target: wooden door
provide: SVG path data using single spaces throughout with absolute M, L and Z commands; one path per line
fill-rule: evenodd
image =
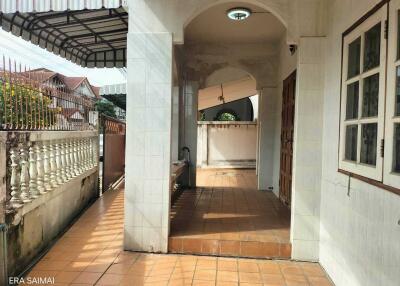
M 293 156 L 293 144 L 294 126 L 295 104 L 296 73 L 295 70 L 283 83 L 283 91 L 281 119 L 281 144 L 280 165 L 279 196 L 282 202 L 289 206 L 290 206 L 291 202 L 292 168 Z

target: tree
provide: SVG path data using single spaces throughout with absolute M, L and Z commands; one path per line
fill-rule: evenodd
M 106 100 L 100 100 L 95 103 L 96 110 L 99 112 L 99 115 L 104 115 L 116 118 L 116 114 L 114 108 L 114 104 Z
M 15 128 L 16 126 L 28 128 L 49 127 L 56 124 L 56 116 L 62 111 L 59 109 L 52 106 L 52 99 L 38 89 L 33 87 L 28 84 L 20 83 L 12 83 L 9 78 L 0 78 L 0 128 L 4 125 L 8 125 Z
M 224 109 L 219 112 L 214 120 L 217 121 L 240 121 L 240 120 L 236 113 L 232 110 L 228 110 Z

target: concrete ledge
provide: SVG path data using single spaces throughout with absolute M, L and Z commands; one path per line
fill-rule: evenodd
M 198 125 L 219 125 L 223 126 L 230 125 L 257 125 L 257 122 L 255 121 L 198 121 Z
M 81 174 L 73 178 L 69 181 L 59 186 L 55 189 L 44 194 L 33 200 L 32 202 L 24 204 L 22 207 L 8 211 L 7 210 L 7 215 L 10 215 L 7 219 L 9 224 L 13 225 L 17 225 L 20 223 L 23 216 L 44 204 L 45 204 L 59 196 L 63 194 L 63 193 L 76 185 L 76 182 L 81 181 L 90 176 L 98 171 L 98 167 L 91 168 L 93 169 L 88 170 Z M 8 220 L 12 217 L 12 221 Z
M 8 226 L 7 238 L 8 242 L 8 271 L 9 276 L 16 276 L 25 270 L 34 260 L 69 224 L 88 205 L 98 197 L 98 167 L 95 167 L 74 178 L 70 181 L 45 194 L 28 204 L 7 214 L 6 219 Z

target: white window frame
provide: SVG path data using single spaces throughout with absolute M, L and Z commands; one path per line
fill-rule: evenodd
M 383 183 L 396 188 L 400 188 L 400 173 L 393 172 L 394 166 L 394 127 L 396 123 L 400 123 L 400 116 L 395 116 L 396 85 L 396 68 L 400 66 L 400 60 L 397 54 L 397 45 L 400 44 L 400 39 L 398 39 L 398 21 L 400 21 L 400 17 L 398 15 L 398 11 L 400 11 L 400 0 L 392 0 L 389 4 L 389 17 L 388 28 L 389 28 L 387 64 L 387 83 L 386 106 L 385 147 L 384 151 L 385 155 L 384 164 L 384 172 Z
M 381 146 L 381 141 L 384 137 L 384 118 L 385 110 L 386 76 L 386 50 L 387 46 L 385 36 L 385 22 L 387 19 L 387 5 L 383 5 L 382 7 L 356 27 L 351 32 L 344 36 L 343 41 L 342 68 L 341 106 L 340 135 L 339 160 L 339 169 L 365 177 L 378 181 L 383 181 L 383 159 L 380 152 Z M 364 43 L 365 33 L 373 27 L 381 21 L 381 38 L 380 61 L 380 66 L 364 72 L 363 68 L 364 62 Z M 362 118 L 363 82 L 364 79 L 379 72 L 379 91 L 378 116 L 373 118 Z M 376 166 L 360 163 L 361 145 L 361 135 L 362 124 L 378 122 L 376 150 Z M 357 81 L 359 82 L 359 100 L 358 118 L 353 120 L 346 120 L 347 85 Z M 349 44 L 361 36 L 360 70 L 360 74 L 352 78 L 348 79 L 348 64 Z M 345 144 L 346 126 L 358 124 L 357 147 L 357 158 L 356 162 L 345 159 Z

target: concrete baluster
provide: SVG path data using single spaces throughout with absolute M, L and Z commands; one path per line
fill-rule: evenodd
M 49 145 L 49 149 L 50 167 L 50 183 L 53 188 L 55 188 L 58 186 L 57 179 L 57 167 L 56 162 L 55 149 L 53 144 L 51 142 Z
M 52 190 L 52 186 L 50 180 L 51 168 L 50 164 L 50 160 L 48 148 L 48 144 L 47 142 L 43 142 L 42 146 L 43 156 L 43 160 L 44 174 L 43 178 L 44 186 L 46 191 L 50 191 Z
M 60 145 L 57 141 L 54 145 L 54 150 L 56 166 L 56 181 L 58 185 L 62 185 L 64 182 L 62 174 L 62 164 L 61 159 L 62 161 L 61 154 Z
M 65 172 L 67 180 L 70 180 L 72 177 L 71 170 L 71 166 L 70 153 L 69 142 L 67 141 L 65 141 L 63 145 L 64 145 L 65 159 Z
M 74 157 L 74 166 L 75 174 L 78 175 L 82 172 L 80 172 L 79 163 L 79 143 L 78 139 L 74 139 L 73 143 L 74 147 L 74 153 L 73 151 Z
M 59 144 L 61 160 L 61 171 L 60 171 L 63 183 L 68 181 L 66 159 L 66 150 L 64 142 L 64 140 L 62 140 Z
M 84 161 L 84 150 L 83 152 L 84 147 L 84 143 L 82 139 L 79 139 L 79 167 L 82 174 L 85 170 Z
M 40 194 L 37 187 L 37 158 L 35 152 L 35 147 L 31 146 L 29 148 L 29 187 L 30 195 L 32 199 L 39 198 Z
M 35 153 L 36 157 L 37 178 L 37 188 L 39 193 L 41 194 L 45 194 L 46 192 L 46 190 L 44 186 L 44 176 L 43 161 L 43 157 L 41 152 L 41 148 L 39 144 L 40 143 L 37 143 L 34 148 Z
M 70 164 L 70 172 L 72 177 L 76 177 L 77 175 L 77 171 L 75 167 L 76 167 L 75 160 L 75 146 L 74 139 L 71 139 L 69 143 L 68 142 L 69 146 Z
M 23 145 L 20 149 L 20 182 L 21 198 L 24 203 L 28 203 L 32 201 L 29 191 L 29 168 L 27 158 L 26 148 Z
M 94 139 L 93 138 L 89 138 L 89 155 L 88 153 L 89 159 L 88 157 L 89 161 L 90 168 L 93 168 L 94 166 L 93 151 L 93 146 L 94 148 L 93 143 Z
M 11 192 L 11 197 L 10 202 L 12 206 L 13 207 L 18 208 L 16 207 L 21 207 L 23 203 L 21 197 L 19 182 L 18 153 L 15 149 L 11 149 L 10 151 L 11 169 L 11 176 L 10 180 Z
M 92 156 L 93 161 L 93 165 L 96 166 L 98 165 L 98 158 L 99 160 L 98 155 L 99 155 L 98 152 L 98 137 L 94 137 L 92 143 L 93 141 L 92 151 L 93 149 L 93 158 Z
M 86 168 L 87 170 L 91 169 L 89 157 L 89 151 L 90 147 L 89 144 L 90 146 L 89 139 L 87 138 L 85 138 L 85 162 Z

